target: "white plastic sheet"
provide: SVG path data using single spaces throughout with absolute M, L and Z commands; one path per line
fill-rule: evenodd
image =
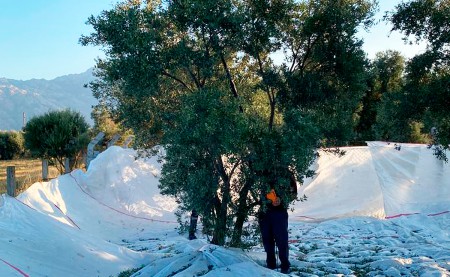
M 295 204 L 295 209 L 291 216 L 292 220 L 322 220 L 341 217 L 356 216 L 371 216 L 379 218 L 389 218 L 407 214 L 420 213 L 431 215 L 450 211 L 450 165 L 436 158 L 433 154 L 432 149 L 428 149 L 427 145 L 390 143 L 384 142 L 368 142 L 368 147 L 348 147 L 340 148 L 347 153 L 341 157 L 321 151 L 320 155 L 315 164 L 316 175 L 312 178 L 305 180 L 304 185 L 299 188 L 299 195 L 305 194 L 309 199 L 305 202 L 299 202 Z
M 301 219 L 323 220 L 332 218 L 356 216 L 372 216 L 380 218 L 384 216 L 383 198 L 377 175 L 371 157 L 370 150 L 366 147 L 345 147 L 340 149 L 345 151 L 345 155 L 340 157 L 334 154 L 320 151 L 314 167 L 316 174 L 313 178 L 306 179 L 303 186 L 299 187 L 299 195 L 305 194 L 308 199 L 304 202 L 300 202 L 296 203 L 291 219 Z
M 388 217 L 404 214 L 417 213 L 433 214 L 444 212 L 450 210 L 450 165 L 439 159 L 433 155 L 433 150 L 424 145 L 416 144 L 400 144 L 373 142 L 369 142 L 368 145 L 372 155 L 372 159 L 379 179 L 379 183 L 383 194 L 385 212 Z

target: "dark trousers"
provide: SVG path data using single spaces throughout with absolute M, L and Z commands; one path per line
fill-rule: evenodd
M 288 234 L 288 215 L 287 210 L 283 209 L 278 210 L 268 210 L 263 214 L 261 216 L 259 220 L 263 245 L 267 256 L 266 257 L 267 267 L 271 269 L 276 269 L 275 243 L 279 252 L 278 254 L 281 264 L 280 266 L 281 270 L 286 270 L 290 268 L 289 257 Z

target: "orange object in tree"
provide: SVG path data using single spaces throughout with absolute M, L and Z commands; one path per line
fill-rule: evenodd
M 277 196 L 273 188 L 269 193 L 266 194 L 266 198 L 272 201 L 272 203 L 276 201 L 277 197 Z

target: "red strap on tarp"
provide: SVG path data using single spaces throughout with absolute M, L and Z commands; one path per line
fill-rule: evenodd
M 30 276 L 15 266 L 6 261 L 1 258 L 0 259 L 0 260 L 12 268 L 20 273 L 24 276 L 26 277 L 30 277 Z
M 173 223 L 178 224 L 178 222 L 172 221 L 163 220 L 153 219 L 128 214 L 119 210 L 109 206 L 101 202 L 97 199 L 84 190 L 75 177 L 74 177 L 71 172 L 69 175 L 73 178 L 75 182 L 81 190 L 83 192 L 90 197 L 100 204 L 114 211 L 127 216 L 139 219 L 141 219 L 156 222 L 169 223 Z
M 66 218 L 75 226 L 79 229 L 81 228 L 67 215 L 58 207 L 60 206 L 57 206 L 57 205 L 53 203 L 53 204 Z

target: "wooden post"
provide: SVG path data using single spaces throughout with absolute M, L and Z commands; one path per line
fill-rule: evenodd
M 66 174 L 70 173 L 70 159 L 68 158 L 66 158 L 64 163 L 65 173 Z
M 47 181 L 48 179 L 48 160 L 44 159 L 42 161 L 42 177 L 43 181 Z
M 111 146 L 115 145 L 115 143 L 119 140 L 121 136 L 119 134 L 115 134 L 112 138 L 107 144 L 107 148 L 111 147 Z
M 96 152 L 94 149 L 97 144 L 102 140 L 105 134 L 103 132 L 99 132 L 95 138 L 89 143 L 87 150 L 86 165 L 86 167 L 87 169 L 91 161 L 95 158 L 97 153 Z
M 15 170 L 15 166 L 7 166 L 7 194 L 10 196 L 15 197 L 16 195 L 16 187 Z
M 131 135 L 129 136 L 128 136 L 126 140 L 125 140 L 123 144 L 123 148 L 128 148 L 129 144 L 133 141 L 134 137 L 135 136 Z

